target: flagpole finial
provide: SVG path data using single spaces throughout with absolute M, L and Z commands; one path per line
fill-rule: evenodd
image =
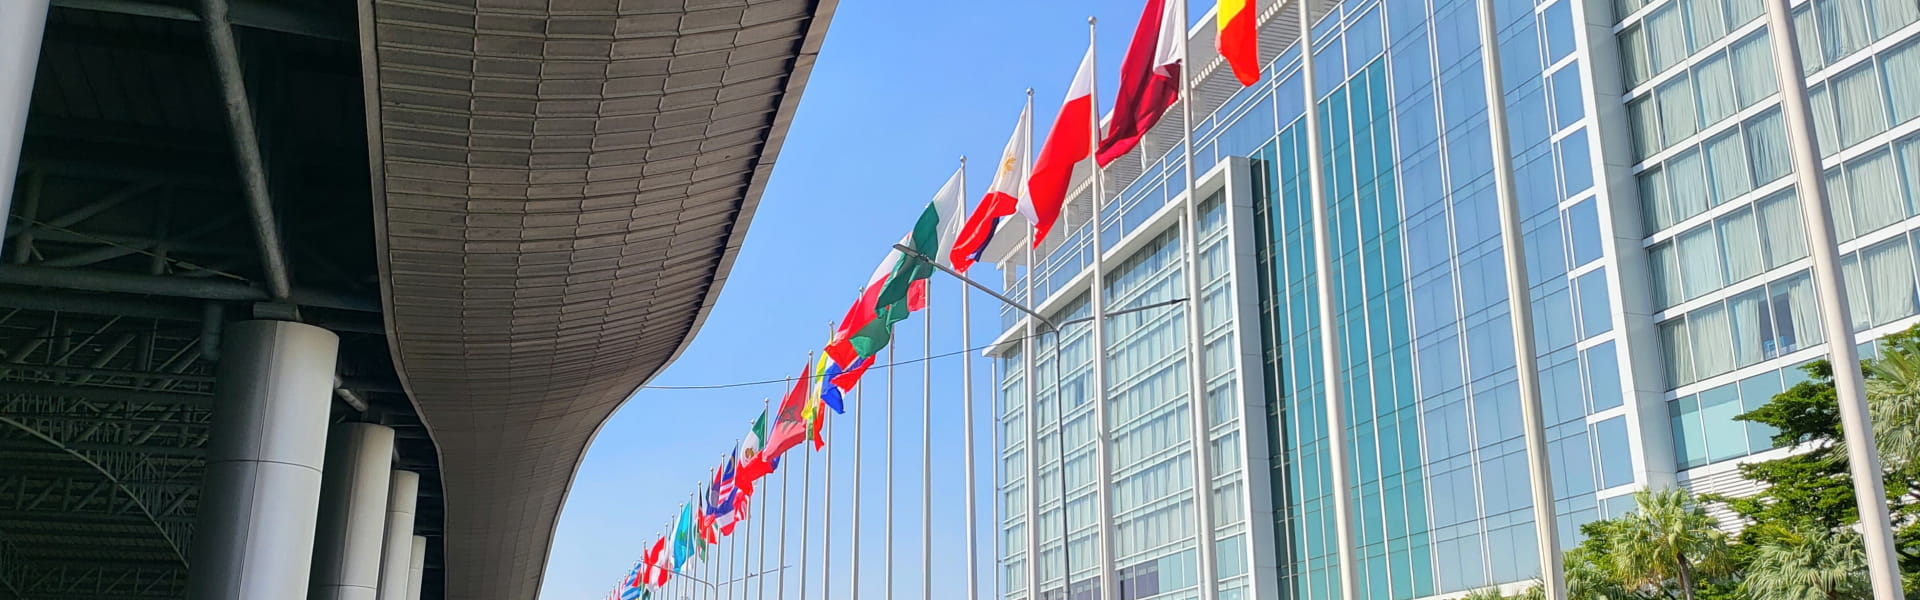
M 1091 26 L 1096 24 L 1096 17 L 1090 15 L 1087 19 L 1087 23 Z
M 1026 95 L 1030 98 L 1033 94 L 1034 93 L 1034 89 L 1030 87 L 1028 87 L 1025 91 Z

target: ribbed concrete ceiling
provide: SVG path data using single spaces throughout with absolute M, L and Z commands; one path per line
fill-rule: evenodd
M 586 446 L 612 410 L 685 348 L 714 303 L 756 207 L 830 19 L 836 0 L 362 0 L 362 35 L 383 297 L 396 366 L 440 450 L 445 491 L 447 599 L 535 598 L 560 508 Z

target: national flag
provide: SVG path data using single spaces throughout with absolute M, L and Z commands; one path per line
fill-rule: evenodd
M 861 356 L 869 356 L 888 343 L 892 321 L 884 323 L 880 329 L 869 330 L 876 320 L 881 320 L 882 309 L 889 309 L 886 316 L 895 316 L 890 307 L 879 304 L 878 298 L 888 279 L 903 256 L 897 250 L 889 249 L 885 259 L 870 276 L 859 297 L 839 323 L 832 341 L 825 350 L 834 360 L 843 364 L 851 364 Z M 905 245 L 911 241 L 911 233 L 899 242 Z M 904 314 L 898 317 L 904 319 Z
M 747 433 L 742 439 L 734 457 L 736 465 L 735 486 L 749 493 L 753 491 L 755 482 L 772 469 L 758 460 L 767 434 L 767 412 L 763 409 L 763 413 L 755 420 Z
M 942 265 L 950 264 L 955 240 L 959 237 L 963 221 L 961 213 L 964 209 L 964 168 L 956 171 L 934 196 L 917 220 L 905 244 L 921 255 Z M 876 300 L 877 306 L 883 307 L 907 301 L 910 310 L 916 311 L 925 308 L 925 281 L 938 269 L 925 260 L 904 258 L 897 262 Z M 919 296 L 908 301 L 911 294 L 916 292 Z
M 1031 142 L 1031 127 L 1032 107 L 1030 101 L 1023 110 L 1014 131 L 997 164 L 994 178 L 986 193 L 966 220 L 951 250 L 952 266 L 964 274 L 973 264 L 982 260 L 982 254 L 991 241 L 1001 221 L 1018 210 L 1019 198 L 1022 194 L 1021 187 L 1026 178 L 1026 160 Z
M 1258 11 L 1253 0 L 1219 0 L 1217 11 L 1217 29 L 1216 46 L 1220 55 L 1224 58 L 1243 87 L 1253 85 L 1261 76 L 1258 61 L 1258 34 L 1256 23 Z
M 657 587 L 665 584 L 667 580 L 667 571 L 664 561 L 667 557 L 665 553 L 666 537 L 657 537 L 652 546 L 643 554 L 641 583 L 644 585 Z
M 842 370 L 836 374 L 831 375 L 831 381 L 838 390 L 835 395 L 844 399 L 844 393 L 852 390 L 859 382 L 866 372 L 875 362 L 873 357 L 862 357 L 855 361 L 851 367 Z M 837 361 L 834 368 L 840 368 Z
M 715 474 L 709 490 L 710 503 L 708 507 L 708 513 L 717 516 L 722 513 L 730 510 L 730 502 L 736 489 L 735 482 L 737 465 L 734 456 L 730 456 L 715 470 Z
M 804 442 L 808 437 L 807 422 L 804 418 L 808 386 L 811 379 L 812 363 L 805 365 L 799 379 L 784 398 L 776 413 L 761 457 L 769 460 Z
M 676 522 L 672 552 L 672 563 L 671 570 L 675 573 L 681 572 L 694 553 L 695 525 L 691 503 L 683 503 L 679 518 Z
M 1179 96 L 1184 58 L 1181 36 L 1186 34 L 1176 4 L 1163 0 L 1148 0 L 1126 56 L 1123 60 L 1112 119 L 1097 154 L 1097 163 L 1103 168 L 1132 150 Z
M 743 490 L 736 489 L 726 501 L 728 510 L 715 516 L 715 524 L 721 535 L 731 536 L 737 524 L 746 518 L 750 496 Z
M 1035 161 L 1028 182 L 1028 194 L 1020 203 L 1020 211 L 1034 227 L 1033 245 L 1038 247 L 1058 220 L 1068 194 L 1075 166 L 1092 155 L 1095 103 L 1093 95 L 1095 56 L 1091 46 L 1083 59 L 1054 124 Z

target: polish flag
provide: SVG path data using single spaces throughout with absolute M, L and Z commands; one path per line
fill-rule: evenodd
M 1019 202 L 1019 212 L 1035 227 L 1032 245 L 1038 247 L 1058 220 L 1069 191 L 1075 166 L 1092 155 L 1095 117 L 1095 101 L 1093 97 L 1095 54 L 1090 46 L 1078 70 L 1057 118 L 1035 161 L 1028 183 L 1028 195 Z
M 1180 92 L 1184 45 L 1179 37 L 1185 34 L 1176 5 L 1165 0 L 1149 0 L 1122 64 L 1113 118 L 1097 153 L 1098 164 L 1104 167 L 1133 149 L 1177 99 Z

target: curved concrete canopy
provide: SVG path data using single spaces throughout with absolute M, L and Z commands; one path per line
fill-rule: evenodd
M 440 450 L 445 498 L 447 599 L 535 598 L 558 516 L 581 456 L 598 428 L 617 406 L 684 349 L 710 310 L 738 251 L 831 18 L 834 0 L 361 0 L 361 30 L 383 302 L 396 367 Z

